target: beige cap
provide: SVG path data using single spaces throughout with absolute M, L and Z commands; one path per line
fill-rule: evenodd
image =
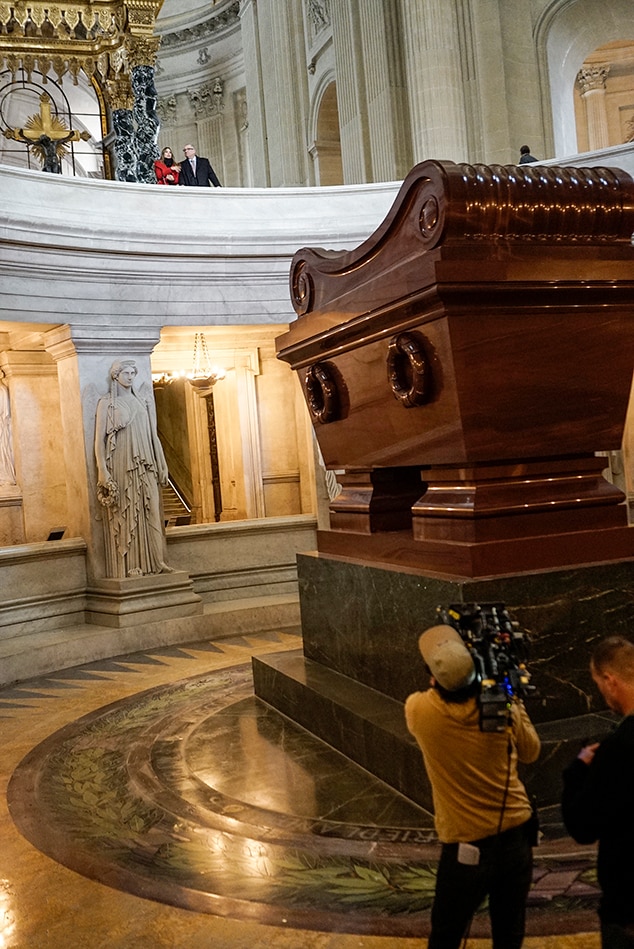
M 419 647 L 424 660 L 434 678 L 440 686 L 448 691 L 456 691 L 466 687 L 474 681 L 476 674 L 474 663 L 471 654 L 457 630 L 447 625 L 439 625 L 430 628 L 423 632 L 419 638 Z

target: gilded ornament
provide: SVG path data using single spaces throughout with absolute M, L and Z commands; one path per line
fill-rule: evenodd
M 124 46 L 120 46 L 111 52 L 110 57 L 110 64 L 112 69 L 116 76 L 127 71 L 127 53 Z
M 15 80 L 16 75 L 20 67 L 20 60 L 18 56 L 14 54 L 8 54 L 5 58 L 5 62 L 6 68 L 10 71 L 12 75 L 12 79 Z
M 123 77 L 106 81 L 106 92 L 109 103 L 113 110 L 126 110 L 131 111 L 134 105 L 134 97 L 128 75 Z
M 58 79 L 61 83 L 63 77 L 67 71 L 67 67 L 65 59 L 63 56 L 58 55 L 52 57 L 52 67 L 55 72 Z
M 93 77 L 96 71 L 96 60 L 91 57 L 84 57 L 82 61 L 82 67 L 84 72 L 89 79 Z
M 157 53 L 161 40 L 157 37 L 130 37 L 126 43 L 126 48 L 128 68 L 131 69 L 141 66 L 153 66 L 155 62 Z
M 78 85 L 78 79 L 80 71 L 82 70 L 83 62 L 82 60 L 76 58 L 72 58 L 68 60 L 68 69 L 72 77 L 73 85 Z
M 43 54 L 38 54 L 38 67 L 40 72 L 42 76 L 42 80 L 43 84 L 47 84 L 47 77 L 52 65 L 51 59 Z
M 108 52 L 103 52 L 98 55 L 96 62 L 96 67 L 102 78 L 105 79 L 107 78 L 109 71 L 110 61 Z
M 32 21 L 37 28 L 41 29 L 43 23 L 45 18 L 45 12 L 41 7 L 35 6 L 29 9 L 29 15 Z
M 34 56 L 29 54 L 30 55 L 22 55 L 22 68 L 26 74 L 27 82 L 31 82 L 32 73 L 35 68 L 36 61 Z

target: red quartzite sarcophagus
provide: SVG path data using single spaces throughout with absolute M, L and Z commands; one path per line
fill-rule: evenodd
M 299 318 L 278 341 L 278 355 L 298 372 L 327 468 L 338 470 L 343 490 L 331 505 L 331 531 L 319 531 L 319 552 L 455 577 L 482 577 L 634 557 L 634 533 L 628 526 L 623 494 L 602 476 L 606 460 L 594 453 L 620 449 L 632 380 L 634 344 L 634 180 L 620 169 L 529 166 L 486 166 L 426 160 L 409 173 L 387 218 L 369 239 L 349 253 L 305 248 L 294 255 L 290 293 Z

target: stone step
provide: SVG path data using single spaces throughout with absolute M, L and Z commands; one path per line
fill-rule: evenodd
M 161 489 L 162 495 L 163 510 L 166 526 L 182 526 L 191 523 L 191 512 L 170 483 Z
M 155 621 L 129 627 L 117 628 L 87 624 L 63 627 L 4 639 L 0 638 L 0 685 L 5 685 L 85 663 L 152 648 L 198 642 L 278 629 L 297 630 L 300 624 L 299 603 L 297 594 L 286 594 L 236 599 L 203 604 L 203 613 L 195 615 Z
M 305 657 L 301 649 L 289 652 L 253 657 L 254 688 L 256 696 L 324 741 L 407 797 L 428 810 L 433 811 L 431 791 L 418 747 L 406 728 L 402 703 L 328 667 Z M 535 725 L 543 745 L 540 758 L 534 765 L 521 767 L 521 772 L 528 791 L 536 796 L 540 808 L 559 804 L 561 792 L 561 772 L 574 757 L 584 739 L 600 740 L 614 728 L 614 716 L 603 711 Z

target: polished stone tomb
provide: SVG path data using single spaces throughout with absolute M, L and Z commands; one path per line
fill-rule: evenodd
M 502 601 L 533 637 L 531 670 L 540 695 L 530 709 L 545 738 L 542 758 L 530 777 L 544 802 L 557 798 L 559 767 L 577 738 L 606 726 L 586 671 L 589 645 L 606 633 L 634 631 L 634 531 L 628 525 L 623 493 L 604 477 L 604 461 L 597 453 L 620 448 L 631 385 L 634 344 L 634 180 L 619 169 L 469 165 L 427 160 L 409 173 L 386 220 L 368 240 L 350 253 L 304 248 L 294 257 L 289 284 L 298 319 L 278 341 L 278 355 L 298 372 L 326 466 L 335 470 L 343 490 L 331 505 L 331 530 L 318 532 L 318 554 L 299 558 L 303 654 L 255 662 L 256 694 L 425 806 L 430 802 L 420 758 L 403 725 L 402 701 L 425 681 L 416 643 L 418 632 L 435 621 L 435 607 L 452 602 Z

